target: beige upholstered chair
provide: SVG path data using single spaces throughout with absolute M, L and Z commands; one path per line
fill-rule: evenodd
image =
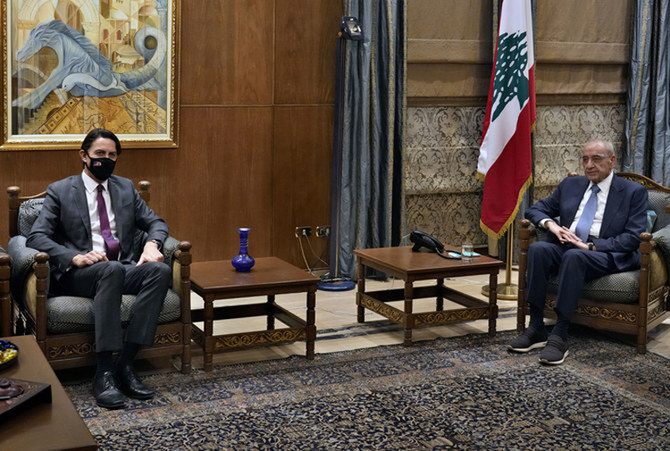
M 58 369 L 95 364 L 95 343 L 93 329 L 92 301 L 88 298 L 69 296 L 48 297 L 49 269 L 48 254 L 25 247 L 26 239 L 43 203 L 45 193 L 32 196 L 21 197 L 19 187 L 8 187 L 10 241 L 7 249 L 12 259 L 12 290 L 14 301 L 18 304 L 19 320 L 25 322 L 25 331 L 34 334 L 39 345 L 53 368 Z M 188 373 L 191 368 L 190 343 L 191 337 L 189 266 L 191 262 L 190 242 L 180 242 L 170 236 L 165 242 L 162 249 L 166 263 L 172 267 L 173 273 L 172 287 L 168 292 L 161 312 L 153 346 L 142 349 L 138 358 L 180 354 L 181 358 L 181 372 Z M 135 295 L 124 295 L 122 303 L 122 319 L 128 317 Z M 135 251 L 138 257 L 146 239 L 145 232 L 139 232 L 135 238 Z M 139 182 L 139 194 L 148 203 L 150 182 Z
M 10 294 L 10 258 L 8 254 L 6 254 L 4 249 L 0 245 L 0 336 L 8 336 L 12 335 L 12 308 Z
M 647 333 L 666 319 L 670 318 L 668 271 L 670 267 L 670 214 L 667 209 L 670 204 L 670 189 L 661 185 L 642 175 L 622 172 L 618 176 L 635 181 L 647 187 L 649 195 L 649 206 L 657 215 L 650 232 L 641 234 L 642 241 L 639 248 L 641 253 L 641 268 L 638 270 L 604 276 L 588 283 L 583 290 L 573 322 L 595 328 L 634 336 L 638 353 L 646 353 Z M 525 327 L 525 317 L 528 313 L 526 298 L 526 282 L 527 254 L 532 236 L 542 239 L 540 230 L 536 231 L 529 221 L 525 219 L 521 221 L 519 233 L 520 245 L 517 324 L 517 330 L 522 331 Z M 545 317 L 557 318 L 553 309 L 557 286 L 555 278 L 550 281 L 545 309 Z

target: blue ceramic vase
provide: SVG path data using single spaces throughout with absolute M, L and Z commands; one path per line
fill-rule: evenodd
M 248 253 L 248 233 L 252 230 L 249 228 L 237 228 L 240 236 L 240 247 L 239 254 L 233 258 L 231 262 L 233 266 L 237 271 L 242 272 L 248 272 L 255 265 L 255 261 Z

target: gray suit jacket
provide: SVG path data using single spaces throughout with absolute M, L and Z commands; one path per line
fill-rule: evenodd
M 48 188 L 45 200 L 39 216 L 32 228 L 26 244 L 30 247 L 49 254 L 52 275 L 58 279 L 70 266 L 75 255 L 89 253 L 92 249 L 91 229 L 85 189 L 81 173 L 51 184 Z M 131 180 L 113 175 L 108 179 L 108 187 L 113 210 L 116 218 L 116 231 L 120 244 L 121 252 L 120 256 L 123 263 L 130 263 L 134 257 L 133 252 L 134 240 L 137 229 L 147 232 L 149 240 L 155 240 L 162 244 L 168 236 L 168 225 L 152 211 L 141 198 Z

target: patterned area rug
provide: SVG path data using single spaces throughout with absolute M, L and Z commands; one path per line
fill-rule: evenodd
M 144 377 L 145 382 L 159 391 L 154 401 L 131 401 L 124 410 L 109 411 L 96 407 L 88 384 L 70 385 L 65 388 L 102 449 L 324 449 L 439 449 L 670 449 L 670 361 L 651 353 L 636 355 L 634 348 L 579 328 L 571 339 L 569 358 L 559 367 L 540 367 L 537 352 L 521 355 L 508 354 L 504 344 L 515 335 L 511 332 L 498 333 L 495 338 L 477 335 L 415 343 L 414 347 L 393 346 L 317 355 L 312 362 L 298 356 L 280 360 L 215 367 L 211 373 L 195 370 L 189 376 L 177 372 Z

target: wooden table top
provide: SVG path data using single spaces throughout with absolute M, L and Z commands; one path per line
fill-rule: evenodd
M 255 259 L 256 263 L 249 272 L 237 272 L 229 260 L 197 262 L 190 264 L 190 278 L 192 286 L 196 291 L 201 290 L 205 291 L 214 290 L 234 290 L 252 287 L 259 287 L 270 288 L 278 286 L 284 287 L 294 285 L 301 286 L 318 284 L 320 279 L 297 267 L 275 257 L 263 257 Z
M 472 274 L 485 273 L 498 268 L 503 265 L 502 261 L 485 256 L 473 257 L 472 261 L 466 262 L 459 259 L 446 259 L 434 253 L 428 252 L 412 252 L 412 246 L 402 246 L 385 248 L 357 249 L 353 253 L 367 266 L 372 266 L 383 271 L 385 267 L 393 275 L 400 274 L 418 276 L 423 274 L 433 275 L 437 272 L 462 273 L 468 273 Z M 445 246 L 445 251 L 453 250 L 459 252 L 457 248 Z
M 80 449 L 78 450 L 97 449 L 97 443 L 72 403 L 69 399 L 54 372 L 36 343 L 34 336 L 16 336 L 2 338 L 12 342 L 19 347 L 19 358 L 15 364 L 0 371 L 0 376 L 51 384 L 52 403 L 46 402 L 28 406 L 18 412 L 8 412 L 3 419 L 0 429 L 0 449 L 9 450 Z

